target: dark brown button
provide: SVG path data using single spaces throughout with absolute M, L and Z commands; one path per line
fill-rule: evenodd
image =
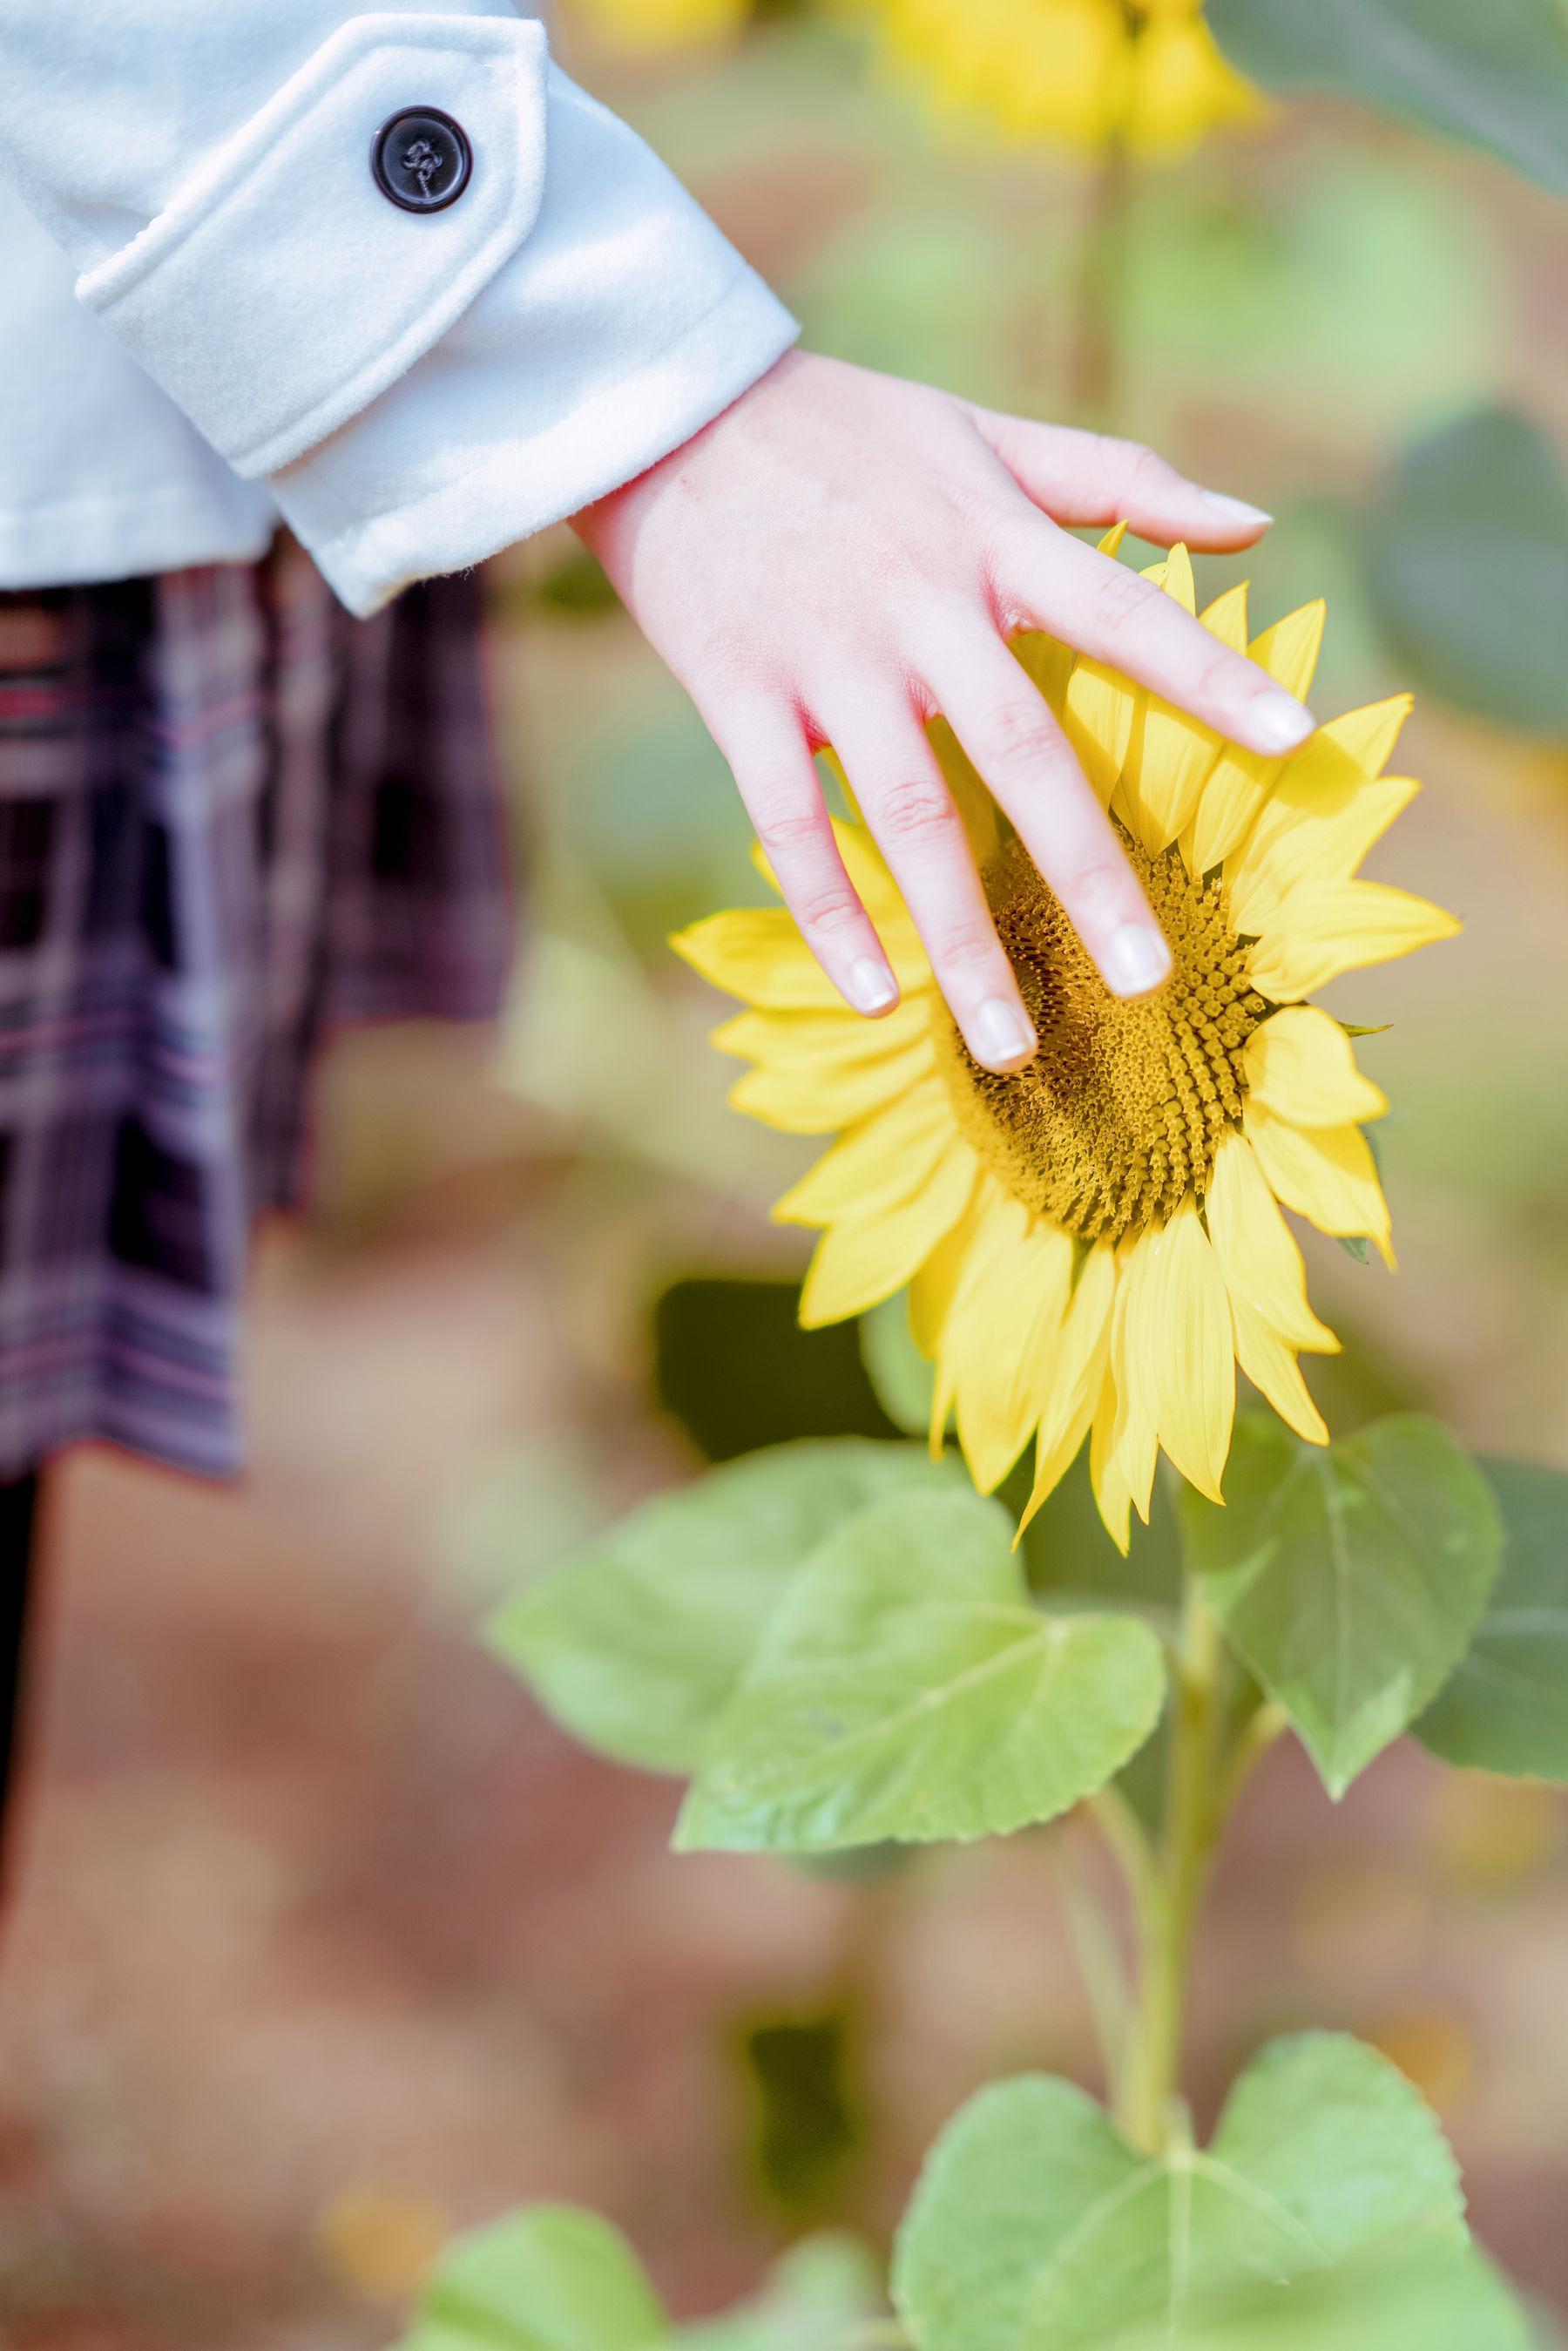
M 396 113 L 379 130 L 371 150 L 371 166 L 378 186 L 392 204 L 413 213 L 431 213 L 445 208 L 462 196 L 472 173 L 472 150 L 462 126 L 452 117 L 433 108 L 414 108 Z

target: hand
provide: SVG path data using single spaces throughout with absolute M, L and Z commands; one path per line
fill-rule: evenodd
M 1310 712 L 1156 589 L 1061 528 L 1126 520 L 1149 541 L 1230 550 L 1254 543 L 1271 517 L 1187 481 L 1146 448 L 993 413 L 942 392 L 804 352 L 790 352 L 728 411 L 648 472 L 573 518 L 640 626 L 691 695 L 731 767 L 784 895 L 817 961 L 850 1006 L 872 1017 L 898 1002 L 896 979 L 838 855 L 813 765 L 815 749 L 833 745 L 918 926 L 943 994 L 975 1060 L 1001 1072 L 1026 1063 L 1036 1041 L 992 920 L 959 816 L 924 731 L 927 718 L 942 712 L 1117 996 L 1149 994 L 1169 975 L 1170 953 L 1114 830 L 1054 716 L 1005 646 L 1010 629 L 1039 628 L 1122 671 L 1249 749 L 1278 757 L 1306 739 Z

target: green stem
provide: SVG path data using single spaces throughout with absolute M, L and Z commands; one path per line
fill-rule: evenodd
M 1131 172 L 1123 124 L 1114 121 L 1089 188 L 1084 236 L 1080 246 L 1075 329 L 1069 371 L 1069 402 L 1075 421 L 1103 433 L 1117 431 L 1122 392 L 1118 328 L 1125 300 L 1131 187 Z M 1135 45 L 1147 26 L 1141 6 L 1124 5 L 1126 41 Z M 1116 72 L 1127 70 L 1118 58 Z
M 1158 1856 L 1137 1908 L 1140 1962 L 1139 2013 L 1124 2080 L 1122 2120 L 1130 2138 L 1151 2151 L 1165 2146 L 1178 2091 L 1194 1939 L 1223 1815 L 1216 1798 L 1215 1768 L 1221 1730 L 1223 1648 L 1217 1623 L 1196 1578 L 1189 1578 L 1186 1595 L 1171 1731 L 1166 1811 Z
M 1219 1627 L 1197 1578 L 1189 1578 L 1173 1660 L 1174 1692 L 1168 1737 L 1165 1807 L 1158 1840 L 1152 1842 L 1125 1798 L 1114 1787 L 1103 1791 L 1086 1805 L 1128 1886 L 1139 1959 L 1137 2001 L 1112 2072 L 1115 2107 L 1123 2129 L 1134 2144 L 1153 2152 L 1176 2145 L 1190 2130 L 1180 2098 L 1181 2064 L 1195 1939 L 1220 1835 L 1255 1766 L 1288 1725 L 1282 1708 L 1268 1702 L 1255 1708 L 1227 1740 L 1230 1665 Z
M 1116 327 L 1124 277 L 1129 173 L 1125 150 L 1118 137 L 1110 139 L 1099 161 L 1091 189 L 1080 256 L 1068 392 L 1071 413 L 1081 424 L 1103 432 L 1115 430 L 1120 392 Z
M 1106 2079 L 1114 2081 L 1127 2041 L 1131 2014 L 1130 1988 L 1113 1927 L 1098 1899 L 1082 1876 L 1073 1852 L 1059 1845 L 1056 1850 L 1058 1890 L 1091 2016 Z

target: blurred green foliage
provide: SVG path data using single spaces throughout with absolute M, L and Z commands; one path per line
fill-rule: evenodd
M 1265 86 L 1293 95 L 1350 95 L 1425 128 L 1476 141 L 1561 193 L 1568 193 L 1568 33 L 1553 0 L 1209 0 L 1208 16 L 1218 37 L 1242 70 Z
M 762 2017 L 742 2029 L 738 2046 L 747 2107 L 746 2166 L 766 2202 L 796 2230 L 833 2213 L 845 2182 L 863 2152 L 867 2131 L 858 2086 L 860 2022 L 853 2002 L 838 1999 L 809 2012 Z
M 853 1323 L 806 1332 L 798 1323 L 798 1282 L 722 1277 L 691 1277 L 670 1284 L 655 1304 L 653 1322 L 654 1387 L 659 1405 L 678 1420 L 705 1458 L 714 1462 L 795 1438 L 850 1436 L 888 1438 L 900 1432 L 881 1404 L 866 1368 Z
M 1549 444 L 1526 419 L 1506 411 L 1487 410 L 1418 442 L 1406 452 L 1360 520 L 1360 541 L 1374 614 L 1388 642 L 1417 686 L 1486 719 L 1552 737 L 1568 738 L 1568 488 Z

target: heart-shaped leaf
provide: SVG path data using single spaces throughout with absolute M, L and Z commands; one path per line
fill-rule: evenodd
M 843 1439 L 793 1444 L 748 1456 L 637 1510 L 578 1558 L 528 1586 L 495 1612 L 487 1627 L 488 1643 L 524 1679 L 555 1718 L 583 1742 L 623 1762 L 662 1772 L 690 1771 L 791 1578 L 833 1528 L 877 1497 L 966 1489 L 967 1482 L 955 1460 L 934 1464 L 914 1445 Z
M 780 1604 L 750 1667 L 717 1725 L 676 1831 L 678 1847 L 812 1852 L 881 1842 L 975 1838 L 1051 1818 L 1103 1784 L 1149 1735 L 1160 1713 L 1164 1687 L 1160 1646 L 1149 1626 L 1127 1615 L 1044 1614 L 1029 1601 L 1005 1510 L 970 1493 L 932 1492 L 874 1504 L 832 1534 Z
M 673 2330 L 636 2257 L 618 2232 L 592 2212 L 565 2205 L 540 2205 L 509 2214 L 493 2225 L 455 2240 L 445 2251 L 421 2299 L 416 2321 L 396 2351 L 847 2351 L 857 2333 L 886 2308 L 875 2262 L 867 2248 L 849 2236 L 824 2235 L 805 2240 L 773 2267 L 758 2294 L 722 2317 Z
M 1303 1444 L 1274 1420 L 1248 1414 L 1238 1420 L 1221 1508 L 1188 1490 L 1182 1497 L 1183 1532 L 1189 1557 L 1234 1648 L 1289 1715 L 1334 1798 L 1437 1695 L 1462 1655 L 1497 1576 L 1502 1533 L 1496 1503 L 1480 1468 L 1438 1424 L 1418 1416 L 1393 1416 L 1325 1449 Z
M 1501 1571 L 1463 1658 L 1436 1700 L 1414 1727 L 1421 1742 L 1452 1764 L 1568 1783 L 1568 1474 L 1550 1468 L 1500 1459 L 1483 1465 L 1501 1508 L 1506 1539 Z
M 1426 127 L 1479 143 L 1560 193 L 1568 193 L 1568 33 L 1551 0 L 1209 0 L 1208 17 L 1220 41 L 1245 74 L 1285 94 L 1345 94 Z
M 1463 2242 L 1462 2203 L 1455 2163 L 1432 2116 L 1406 2079 L 1372 2050 L 1341 2036 L 1311 2034 L 1272 2044 L 1238 2082 L 1210 2147 L 1176 2147 L 1155 2158 L 1134 2151 L 1087 2095 L 1054 2076 L 1023 2076 L 983 2090 L 945 2129 L 930 2153 L 900 2232 L 894 2266 L 894 2302 L 919 2351 L 1100 2351 L 1117 2335 L 1158 2316 L 1169 2338 L 1205 2299 L 1263 2282 L 1283 2282 L 1332 2267 L 1362 2248 L 1419 2233 L 1432 2247 Z
M 870 2327 L 888 2310 L 876 2261 L 864 2244 L 845 2235 L 823 2234 L 802 2241 L 774 2266 L 758 2295 L 722 2317 L 678 2331 L 670 2351 L 849 2351 L 853 2344 L 871 2341 Z
M 540 2205 L 514 2213 L 456 2241 L 444 2252 L 412 2326 L 397 2351 L 651 2351 L 668 2338 L 669 2323 L 641 2267 L 619 2233 L 592 2212 L 564 2205 Z
M 1523 2309 L 1489 2263 L 1472 2249 L 1423 2246 L 1417 2253 L 1364 2255 L 1313 2278 L 1294 2281 L 1283 2294 L 1276 2285 L 1259 2288 L 1198 2311 L 1175 2334 L 1163 2315 L 1104 2346 L 1104 2351 L 1548 2351 Z

